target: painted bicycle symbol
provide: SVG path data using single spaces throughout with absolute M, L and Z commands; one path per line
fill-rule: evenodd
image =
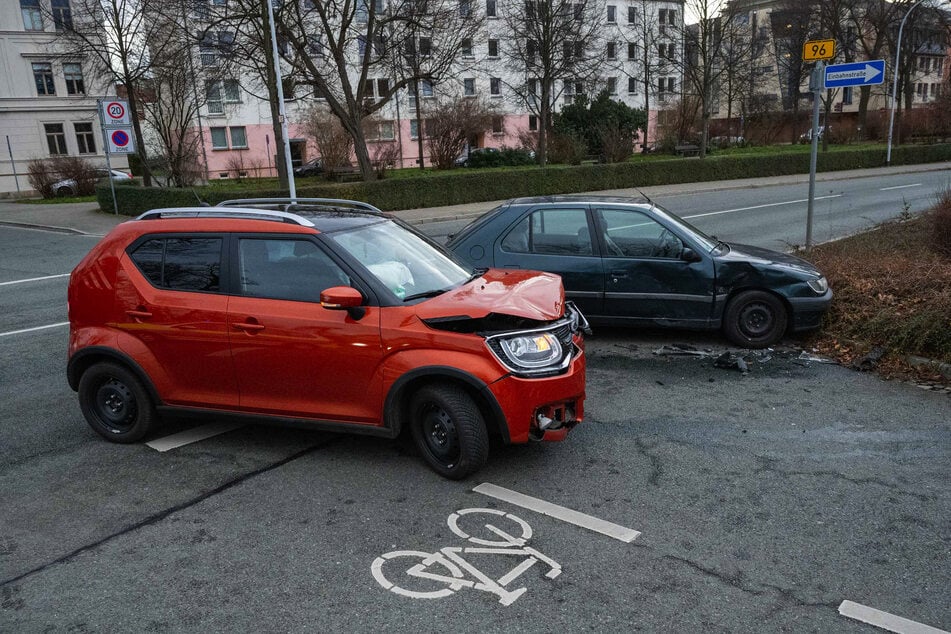
M 447 524 L 453 533 L 475 545 L 466 547 L 446 546 L 433 553 L 409 550 L 393 551 L 376 558 L 371 567 L 372 575 L 382 587 L 399 595 L 419 599 L 432 599 L 446 597 L 465 588 L 484 591 L 497 596 L 501 604 L 509 606 L 527 591 L 526 586 L 508 590 L 508 586 L 537 563 L 541 563 L 549 567 L 544 576 L 552 580 L 561 574 L 561 565 L 527 544 L 533 533 L 528 523 L 513 514 L 486 508 L 471 508 L 458 511 L 448 517 Z M 466 557 L 473 555 L 508 555 L 522 558 L 520 562 L 499 578 L 494 579 L 479 569 Z M 505 525 L 505 529 L 499 528 L 496 524 Z M 396 576 L 398 583 L 390 581 Z

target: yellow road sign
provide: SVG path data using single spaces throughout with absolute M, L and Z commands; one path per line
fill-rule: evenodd
M 803 46 L 803 52 L 802 59 L 806 62 L 831 59 L 835 57 L 836 47 L 836 43 L 834 39 L 829 39 L 825 40 L 815 40 L 807 41 Z

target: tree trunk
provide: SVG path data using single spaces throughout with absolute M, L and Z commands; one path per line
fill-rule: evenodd
M 551 112 L 551 105 L 550 103 L 551 93 L 549 84 L 547 78 L 542 80 L 541 95 L 541 106 L 539 110 L 538 135 L 537 154 L 536 158 L 538 165 L 544 167 L 547 163 L 547 152 L 549 123 Z
M 138 114 L 136 91 L 134 86 L 129 86 L 127 92 L 136 145 L 136 153 L 138 157 L 142 168 L 143 184 L 146 188 L 152 185 L 151 172 L 147 160 L 147 156 L 140 122 Z
M 862 86 L 860 89 L 860 99 L 858 113 L 859 139 L 864 141 L 868 136 L 866 131 L 867 129 L 867 125 L 868 105 L 870 100 L 871 90 L 871 86 Z

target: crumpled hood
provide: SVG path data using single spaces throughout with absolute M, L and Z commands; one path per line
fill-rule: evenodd
M 541 321 L 553 321 L 564 315 L 564 292 L 559 275 L 535 271 L 499 269 L 489 269 L 486 273 L 467 284 L 422 302 L 416 306 L 417 316 L 422 320 L 462 316 L 480 320 L 493 313 Z
M 734 259 L 741 260 L 756 259 L 760 260 L 765 264 L 777 264 L 817 276 L 821 275 L 820 271 L 811 263 L 796 256 L 759 247 L 748 245 L 729 243 L 730 252 L 719 257 L 718 259 L 729 261 Z

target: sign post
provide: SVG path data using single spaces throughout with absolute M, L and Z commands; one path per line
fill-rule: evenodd
M 104 151 L 106 159 L 109 180 L 113 201 L 115 215 L 119 215 L 110 158 L 110 154 L 129 154 L 135 151 L 131 128 L 131 120 L 127 100 L 107 98 L 98 100 L 98 112 L 103 138 Z
M 811 148 L 809 188 L 807 214 L 806 239 L 806 248 L 812 248 L 812 230 L 816 171 L 817 167 L 818 138 L 819 134 L 819 109 L 822 90 L 826 88 L 824 84 L 825 72 L 825 61 L 833 59 L 836 54 L 836 42 L 833 38 L 822 40 L 811 40 L 804 43 L 803 47 L 802 58 L 804 62 L 817 62 L 810 77 L 810 90 L 813 94 L 813 109 L 811 133 Z

